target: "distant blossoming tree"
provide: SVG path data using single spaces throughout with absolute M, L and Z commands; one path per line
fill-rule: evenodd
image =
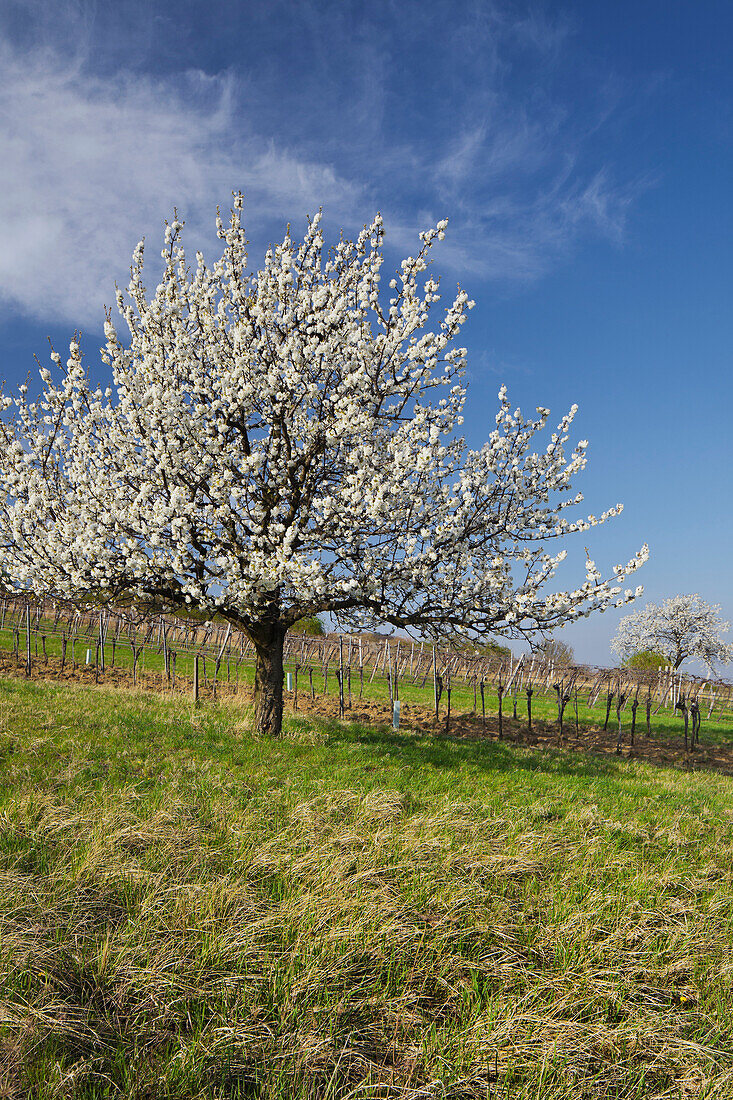
M 122 339 L 108 314 L 102 360 L 111 370 L 113 386 L 103 391 L 89 382 L 76 341 L 64 368 L 53 352 L 59 379 L 42 367 L 42 395 L 31 401 L 24 386 L 15 397 L 3 397 L 0 522 L 0 569 L 17 588 L 72 597 L 93 590 L 103 600 L 217 613 L 250 636 L 256 652 L 255 721 L 259 731 L 278 734 L 282 725 L 283 641 L 290 625 L 324 611 L 343 623 L 363 625 L 380 621 L 432 635 L 453 631 L 524 636 L 634 598 L 621 584 L 647 557 L 646 547 L 606 580 L 589 560 L 584 583 L 572 591 L 544 592 L 565 552 L 550 556 L 546 542 L 597 523 L 595 517 L 568 522 L 564 511 L 583 497 L 568 497 L 572 478 L 586 464 L 584 440 L 566 457 L 564 449 L 575 406 L 538 454 L 529 449 L 550 414 L 542 407 L 531 420 L 512 410 L 502 387 L 495 427 L 482 447 L 473 451 L 455 431 L 463 422 L 465 349 L 452 346 L 472 304 L 461 289 L 433 329 L 428 328 L 429 313 L 439 298 L 438 282 L 428 276 L 419 288 L 434 242 L 444 236 L 446 221 L 422 234 L 418 254 L 403 261 L 388 295 L 380 293 L 384 227 L 379 215 L 353 242 L 345 239 L 326 252 L 317 215 L 299 244 L 289 237 L 266 253 L 262 270 L 249 272 L 239 195 L 228 223 L 216 218 L 224 255 L 210 268 L 199 253 L 192 268 L 186 262 L 178 219 L 166 228 L 163 281 L 149 298 L 143 283 L 143 243 L 135 250 L 126 299 L 118 290 L 117 304 L 129 335 Z
M 712 606 L 698 595 L 676 595 L 657 605 L 651 603 L 641 610 L 625 617 L 620 622 L 618 632 L 611 644 L 612 650 L 626 660 L 644 652 L 652 651 L 662 656 L 676 669 L 688 658 L 701 659 L 712 670 L 717 662 L 723 663 L 733 660 L 733 645 L 725 643 L 722 636 L 730 629 L 730 624 L 720 619 L 720 605 Z

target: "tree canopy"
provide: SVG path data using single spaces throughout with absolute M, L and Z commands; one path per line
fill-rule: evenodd
M 557 666 L 569 666 L 573 664 L 574 660 L 574 655 L 573 648 L 568 644 L 557 638 L 545 638 L 539 644 L 534 647 L 534 652 L 542 659 L 548 663 Z
M 290 626 L 289 631 L 291 633 L 310 636 L 324 636 L 325 632 L 323 624 L 321 620 L 317 615 L 313 615 L 298 620 Z
M 668 664 L 667 659 L 662 655 L 652 650 L 646 649 L 631 654 L 624 659 L 622 663 L 624 667 L 635 669 L 650 670 L 661 668 Z
M 658 654 L 676 669 L 688 658 L 701 659 L 712 671 L 717 663 L 733 660 L 733 645 L 725 643 L 722 636 L 730 629 L 730 624 L 720 619 L 720 605 L 712 606 L 697 594 L 672 596 L 658 605 L 651 603 L 639 611 L 626 616 L 621 620 L 617 634 L 611 644 L 611 649 L 625 660 L 648 650 Z
M 646 547 L 605 579 L 591 560 L 577 588 L 547 591 L 566 551 L 550 554 L 548 543 L 619 514 L 620 504 L 598 517 L 565 518 L 583 496 L 570 494 L 573 478 L 586 465 L 586 440 L 565 454 L 575 405 L 537 451 L 531 444 L 546 429 L 549 409 L 526 419 L 501 389 L 495 424 L 483 446 L 472 450 L 458 432 L 463 421 L 465 350 L 454 343 L 473 303 L 461 287 L 431 328 L 429 321 L 440 300 L 439 282 L 427 273 L 431 250 L 445 234 L 446 221 L 420 235 L 419 247 L 381 290 L 384 228 L 380 215 L 352 241 L 343 237 L 328 251 L 316 215 L 299 244 L 288 234 L 250 271 L 238 195 L 227 224 L 216 214 L 222 257 L 209 268 L 199 252 L 190 266 L 178 218 L 166 226 L 162 281 L 149 297 L 143 278 L 143 242 L 135 250 L 127 293 L 116 294 L 125 337 L 107 315 L 101 358 L 113 377 L 107 390 L 91 382 L 75 339 L 65 365 L 54 350 L 54 371 L 41 367 L 42 394 L 31 401 L 26 388 L 2 399 L 0 567 L 14 587 L 68 597 L 94 588 L 107 600 L 215 612 L 250 635 L 257 654 L 255 713 L 259 730 L 278 733 L 282 722 L 283 636 L 295 622 L 323 611 L 352 628 L 382 622 L 431 636 L 447 632 L 522 637 L 635 598 L 622 582 L 647 558 Z

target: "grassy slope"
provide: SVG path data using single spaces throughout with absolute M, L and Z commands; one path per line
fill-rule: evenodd
M 721 776 L 650 768 L 634 761 L 543 753 L 496 743 L 455 742 L 378 729 L 291 719 L 282 742 L 258 742 L 248 731 L 247 711 L 229 699 L 194 712 L 182 698 L 3 679 L 0 698 L 0 1096 L 20 1097 L 427 1097 L 608 1098 L 733 1096 L 733 936 L 733 780 Z

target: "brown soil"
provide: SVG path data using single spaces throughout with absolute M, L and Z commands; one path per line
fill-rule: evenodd
M 108 685 L 187 695 L 191 695 L 192 689 L 191 680 L 187 677 L 177 677 L 174 683 L 167 683 L 161 670 L 149 671 L 139 666 L 135 678 L 131 668 L 106 665 L 104 672 L 97 670 L 93 664 L 88 665 L 77 662 L 75 668 L 68 659 L 62 669 L 60 658 L 49 656 L 46 661 L 42 655 L 33 658 L 30 679 L 37 680 Z M 28 678 L 25 673 L 25 662 L 23 657 L 16 658 L 11 652 L 0 650 L 0 675 Z M 217 682 L 217 694 L 231 695 L 238 689 L 233 676 L 230 684 L 224 679 Z M 212 698 L 213 694 L 210 677 L 205 680 L 202 674 L 200 682 L 200 698 Z M 247 687 L 243 685 L 239 690 L 246 691 Z M 227 672 L 224 666 L 223 673 L 225 678 Z
M 642 728 L 637 727 L 633 748 L 628 742 L 628 729 L 624 729 L 621 756 L 664 766 L 677 765 L 693 770 L 712 770 L 733 776 L 733 745 L 717 745 L 700 741 L 693 751 L 685 753 L 684 738 L 668 739 L 654 733 L 648 738 L 643 721 Z M 616 732 L 610 728 L 604 732 L 602 726 L 581 726 L 580 735 L 576 735 L 574 722 L 565 721 L 562 740 L 558 736 L 557 725 L 533 718 L 533 729 L 529 730 L 525 721 L 515 720 L 504 715 L 502 723 L 502 741 L 535 747 L 561 748 L 565 751 L 616 757 Z M 445 714 L 437 723 L 432 710 L 412 704 L 401 703 L 400 723 L 403 727 L 440 737 L 458 740 L 499 740 L 499 717 L 487 714 L 484 727 L 481 716 L 471 713 L 452 714 L 447 728 Z M 363 700 L 353 702 L 352 709 L 345 709 L 344 720 L 385 725 L 391 723 L 391 709 L 387 704 Z M 338 698 L 331 696 L 317 696 L 315 702 L 299 695 L 298 711 L 336 719 L 339 713 Z
M 686 753 L 682 733 L 672 740 L 653 732 L 651 739 L 647 737 L 643 718 L 632 748 L 628 742 L 628 728 L 624 729 L 621 756 L 664 766 L 678 766 L 693 770 L 710 770 L 733 776 L 733 745 L 705 743 L 704 737 L 694 750 Z M 616 757 L 616 733 L 612 728 L 605 732 L 600 726 L 582 727 L 579 737 L 571 720 L 565 723 L 562 740 L 558 736 L 557 724 L 534 719 L 531 732 L 525 722 L 504 715 L 502 725 L 502 739 L 509 743 L 537 747 L 561 748 L 565 751 Z M 74 669 L 68 662 L 62 670 L 60 659 L 49 657 L 47 663 L 40 657 L 33 661 L 31 679 L 107 685 L 192 697 L 191 683 L 187 678 L 179 679 L 175 686 L 167 685 L 161 672 L 138 671 L 135 686 L 130 668 L 109 667 L 98 673 L 93 666 L 79 665 Z M 457 740 L 499 740 L 498 717 L 487 714 L 484 724 L 480 715 L 469 713 L 452 714 L 448 726 L 444 712 L 437 723 L 432 709 L 402 702 L 400 719 L 403 729 L 420 731 L 428 735 Z M 338 696 L 317 694 L 313 701 L 307 689 L 299 691 L 295 709 L 292 696 L 288 696 L 286 707 L 292 713 L 313 715 L 332 719 L 340 717 Z M 385 702 L 354 699 L 351 707 L 345 709 L 343 720 L 384 726 L 391 723 L 391 706 Z M 5 651 L 0 651 L 0 675 L 24 676 L 24 661 Z M 251 687 L 224 680 L 217 684 L 216 694 L 221 698 L 236 695 L 246 699 L 251 691 Z M 204 700 L 213 698 L 211 682 L 200 683 L 200 696 Z

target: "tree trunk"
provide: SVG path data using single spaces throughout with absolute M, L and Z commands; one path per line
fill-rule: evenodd
M 279 623 L 262 624 L 256 633 L 250 630 L 256 656 L 254 699 L 254 727 L 256 732 L 271 737 L 279 737 L 282 729 L 283 703 L 283 686 L 284 674 L 283 655 L 286 627 Z

